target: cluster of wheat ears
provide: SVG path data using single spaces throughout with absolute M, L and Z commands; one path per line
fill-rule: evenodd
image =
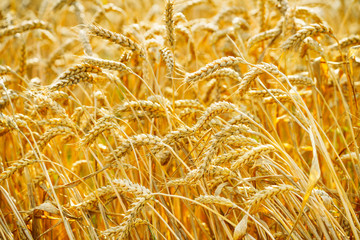
M 360 196 L 359 115 L 360 63 L 360 35 L 360 5 L 358 1 L 219 0 L 126 0 L 122 1 L 88 0 L 32 1 L 4 0 L 0 5 L 0 239 L 293 239 L 360 239 Z

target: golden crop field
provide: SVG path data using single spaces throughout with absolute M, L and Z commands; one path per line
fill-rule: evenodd
M 0 5 L 0 239 L 190 239 L 247 239 L 332 239 L 360 239 L 360 167 L 359 142 L 360 40 L 360 2 L 355 0 L 76 0 L 1 0 Z

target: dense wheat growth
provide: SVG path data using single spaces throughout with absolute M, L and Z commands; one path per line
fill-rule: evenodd
M 31 1 L 1 0 L 0 5 L 0 239 L 236 239 L 360 239 L 360 140 L 359 101 L 360 81 L 360 2 L 353 0 L 123 0 L 35 0 Z

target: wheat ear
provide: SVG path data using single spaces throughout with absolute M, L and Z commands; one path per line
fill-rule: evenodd
M 117 159 L 123 157 L 126 153 L 129 150 L 133 147 L 138 147 L 148 145 L 163 145 L 161 138 L 158 137 L 153 135 L 147 134 L 138 134 L 140 135 L 135 135 L 130 137 L 121 143 L 121 145 L 115 149 L 111 155 L 107 158 L 107 162 L 111 164 L 112 163 Z
M 139 225 L 143 224 L 147 224 L 148 226 L 149 222 L 148 221 L 140 219 L 141 218 L 137 218 L 135 219 L 127 224 L 128 225 L 123 224 L 118 226 L 112 227 L 102 232 L 102 234 L 105 238 L 118 237 L 120 237 L 117 239 L 120 239 L 127 238 L 125 237 L 131 233 L 129 231 L 133 228 L 137 227 Z M 126 230 L 128 233 L 125 234 Z
M 195 132 L 196 131 L 201 130 L 207 122 L 208 123 L 213 117 L 222 113 L 228 112 L 232 112 L 236 110 L 237 109 L 235 105 L 231 103 L 224 101 L 220 101 L 222 102 L 216 102 L 212 104 L 206 109 L 204 113 L 200 118 L 193 128 Z
M 294 186 L 288 185 L 274 185 L 266 187 L 266 189 L 260 191 L 253 195 L 248 202 L 249 206 L 252 208 L 254 208 L 267 199 L 270 199 L 276 196 L 277 195 L 285 193 L 291 191 L 297 191 L 297 190 Z
M 228 57 L 224 57 L 216 60 L 199 69 L 198 71 L 191 73 L 186 74 L 185 78 L 185 82 L 195 82 L 209 75 L 219 69 L 232 66 L 237 64 L 240 63 L 246 64 L 246 62 L 240 57 L 234 57 L 230 56 Z
M 247 164 L 259 158 L 260 157 L 273 151 L 275 151 L 275 149 L 272 145 L 268 144 L 266 145 L 262 145 L 258 147 L 255 147 L 240 157 L 232 164 L 230 169 L 234 171 Z
M 49 26 L 46 22 L 39 20 L 28 20 L 30 21 L 25 21 L 20 24 L 15 26 L 11 26 L 4 29 L 0 29 L 0 39 L 1 37 L 12 36 L 16 34 L 36 29 L 42 29 L 49 30 Z
M 81 139 L 80 144 L 84 146 L 89 145 L 103 132 L 110 129 L 115 128 L 116 128 L 116 125 L 113 120 L 114 120 L 114 117 L 112 116 L 105 116 L 101 118 L 95 123 L 95 125 L 93 129 L 92 129 Z
M 339 41 L 340 47 L 341 49 L 352 46 L 360 44 L 360 36 L 358 35 L 354 35 L 347 37 L 340 40 Z M 331 49 L 337 49 L 339 45 L 336 43 L 328 47 Z
M 51 128 L 46 131 L 40 138 L 37 143 L 39 149 L 42 150 L 51 139 L 59 135 L 66 135 L 75 136 L 73 129 L 68 127 L 56 126 L 58 127 Z
M 250 38 L 247 43 L 248 48 L 250 49 L 256 44 L 266 40 L 271 39 L 281 34 L 282 30 L 281 28 L 273 28 L 275 29 L 271 29 L 264 32 L 262 32 Z
M 293 35 L 286 40 L 280 47 L 284 50 L 288 50 L 292 48 L 298 48 L 305 38 L 311 36 L 315 34 L 324 33 L 331 35 L 333 34 L 333 32 L 331 28 L 322 24 L 312 24 L 302 28 Z
M 151 194 L 151 191 L 145 187 L 125 179 L 116 179 L 111 182 L 113 183 L 106 186 L 101 187 L 92 192 L 83 199 L 85 200 L 76 205 L 73 206 L 77 208 L 82 208 L 91 209 L 95 207 L 97 202 L 103 198 L 107 198 L 108 199 L 115 195 L 116 191 L 120 192 L 121 193 L 130 193 L 138 197 Z
M 11 176 L 12 175 L 18 170 L 19 170 L 25 167 L 35 163 L 37 162 L 37 159 L 32 159 L 34 158 L 29 159 L 26 158 L 18 160 L 16 163 L 13 164 L 0 174 L 0 183 Z
M 142 52 L 142 50 L 139 44 L 135 43 L 134 41 L 122 35 L 123 34 L 116 33 L 98 26 L 93 25 L 89 25 L 88 27 L 91 33 L 97 36 L 119 45 L 123 47 L 127 48 L 135 52 L 143 53 Z
M 137 198 L 137 202 L 136 202 L 132 205 L 133 207 L 126 212 L 124 218 L 125 220 L 120 226 L 113 228 L 108 229 L 102 232 L 102 236 L 107 237 L 117 237 L 117 239 L 124 239 L 128 237 L 132 228 L 136 226 L 137 221 L 136 217 L 149 201 L 153 200 L 153 197 L 150 195 L 148 195 L 144 197 Z
M 241 96 L 242 96 L 247 92 L 250 87 L 251 84 L 256 78 L 257 77 L 264 72 L 268 72 L 275 75 L 281 75 L 280 71 L 278 69 L 275 65 L 267 63 L 260 63 L 262 64 L 258 64 L 257 67 L 252 67 L 243 77 L 243 79 L 237 91 L 240 95 Z
M 236 204 L 234 203 L 230 200 L 226 198 L 218 196 L 210 195 L 201 195 L 194 200 L 196 201 L 205 204 L 215 204 L 222 205 L 230 207 L 236 207 Z
M 122 105 L 118 106 L 114 112 L 115 116 L 120 117 L 121 117 L 123 113 L 128 112 L 133 110 L 136 111 L 143 111 L 153 113 L 164 113 L 165 115 L 165 110 L 161 105 L 157 103 L 152 101 L 141 100 L 139 101 L 133 101 L 127 102 Z
M 171 49 L 174 49 L 175 41 L 174 30 L 175 26 L 173 18 L 174 18 L 174 5 L 173 0 L 168 0 L 166 1 L 165 10 L 165 14 L 164 12 L 165 17 L 166 29 L 166 34 L 167 32 L 166 38 L 168 42 Z
M 102 71 L 99 67 L 88 64 L 79 64 L 74 66 L 70 68 L 66 71 L 62 73 L 54 83 L 49 86 L 49 91 L 54 91 L 64 87 L 76 84 L 80 82 L 90 82 L 90 83 L 94 82 L 94 78 L 88 73 L 91 73 L 100 74 Z
M 97 66 L 97 67 L 111 70 L 122 71 L 126 71 L 130 73 L 133 73 L 132 69 L 126 66 L 124 63 L 115 61 L 102 59 L 98 58 L 85 56 L 84 58 L 83 56 L 83 61 L 84 63 L 89 64 L 93 66 Z

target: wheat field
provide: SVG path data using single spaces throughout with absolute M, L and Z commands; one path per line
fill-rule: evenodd
M 0 239 L 235 239 L 360 239 L 360 190 L 359 186 L 360 164 L 359 146 L 360 34 L 360 2 L 355 0 L 126 0 L 119 1 L 102 0 L 1 0 L 0 8 Z

